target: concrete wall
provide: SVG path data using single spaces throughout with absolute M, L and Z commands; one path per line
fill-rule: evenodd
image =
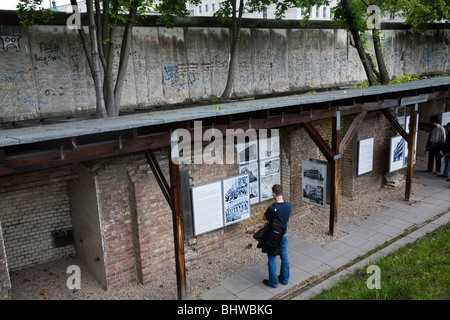
M 60 25 L 43 25 L 27 28 L 17 25 L 0 25 L 0 79 L 0 122 L 93 112 L 95 107 L 95 96 L 92 79 L 77 32 Z M 137 25 L 133 30 L 133 42 L 122 99 L 122 110 L 176 103 L 185 103 L 221 95 L 226 82 L 229 53 L 229 29 L 218 25 L 201 24 L 176 27 L 171 30 L 151 23 Z M 314 88 L 333 87 L 358 83 L 366 78 L 355 49 L 350 43 L 346 32 L 326 25 L 307 28 L 280 27 L 276 24 L 267 22 L 267 28 L 243 27 L 238 49 L 237 68 L 232 95 L 241 97 L 262 94 L 307 90 Z M 433 29 L 422 34 L 403 29 L 403 30 L 383 30 L 384 52 L 388 69 L 391 75 L 407 73 L 440 73 L 449 71 L 449 31 L 445 29 Z M 116 54 L 115 62 L 117 66 L 123 27 L 116 27 Z

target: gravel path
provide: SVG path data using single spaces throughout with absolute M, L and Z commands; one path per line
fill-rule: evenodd
M 55 299 L 65 300 L 98 299 L 106 300 L 113 299 L 125 299 L 129 300 L 138 299 L 164 300 L 177 299 L 176 280 L 175 274 L 163 277 L 151 284 L 141 285 L 136 283 L 125 285 L 111 291 L 105 291 L 76 258 L 71 257 L 64 259 L 43 264 L 11 273 L 12 291 L 12 299 L 22 300 Z M 245 234 L 242 239 L 228 248 L 225 254 L 210 261 L 194 267 L 187 269 L 188 299 L 197 299 L 199 295 L 215 287 L 226 278 L 266 261 L 266 255 L 262 254 L 251 234 Z M 354 199 L 339 197 L 338 219 L 353 224 L 357 224 L 371 214 L 386 209 L 381 205 L 390 200 L 401 201 L 404 197 L 404 187 L 394 189 L 383 188 L 377 192 L 361 195 Z M 339 230 L 333 238 L 328 235 L 329 208 L 312 207 L 310 214 L 293 216 L 290 220 L 288 232 L 295 236 L 321 246 L 347 234 Z M 66 272 L 68 265 L 78 265 L 81 269 L 81 290 L 69 290 L 65 284 L 69 276 Z M 413 184 L 413 190 L 421 187 L 419 184 Z

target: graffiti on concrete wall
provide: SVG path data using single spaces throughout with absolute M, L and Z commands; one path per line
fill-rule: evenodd
M 211 63 L 191 63 L 187 64 L 182 64 L 167 66 L 163 66 L 162 83 L 165 86 L 169 86 L 174 89 L 178 91 L 182 90 L 200 80 L 205 81 L 209 81 L 211 78 L 211 74 L 213 71 L 213 67 Z
M 20 47 L 19 40 L 21 37 L 20 35 L 0 35 L 0 39 L 2 40 L 3 48 L 4 51 L 8 51 L 9 48 L 15 48 L 17 53 L 18 52 L 20 51 Z

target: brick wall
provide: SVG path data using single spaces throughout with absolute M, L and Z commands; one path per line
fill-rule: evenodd
M 71 227 L 71 221 L 67 188 L 67 182 L 63 181 L 36 187 L 8 192 L 0 194 L 0 220 L 2 224 L 4 241 L 8 261 L 9 271 L 15 270 L 64 257 L 75 252 L 73 245 L 55 248 L 53 247 L 52 242 L 51 232 L 55 230 Z
M 7 299 L 9 299 L 11 286 L 7 261 L 3 238 L 2 228 L 0 222 L 0 300 Z
M 96 280 L 104 286 L 107 286 L 105 271 L 102 237 L 99 215 L 96 182 L 96 177 L 90 173 L 86 167 L 79 165 L 78 170 L 79 178 L 69 182 L 68 186 L 73 229 L 74 233 L 74 243 L 76 250 L 77 256 L 89 270 Z

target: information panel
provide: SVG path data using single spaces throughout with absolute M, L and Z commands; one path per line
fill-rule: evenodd
M 327 165 L 313 161 L 302 160 L 302 189 L 303 201 L 311 203 L 318 206 L 325 207 L 326 203 L 326 192 L 327 188 L 326 184 L 327 178 Z
M 403 168 L 404 164 L 405 150 L 405 145 L 406 143 L 402 136 L 397 136 L 392 138 L 391 139 L 390 149 L 389 168 L 389 172 L 392 172 L 400 169 Z
M 358 176 L 372 171 L 373 169 L 374 137 L 362 140 L 359 141 L 358 154 L 358 159 L 357 174 Z
M 195 236 L 224 227 L 222 199 L 222 181 L 218 181 L 212 183 L 195 187 L 192 188 L 193 213 L 194 223 L 194 232 Z

